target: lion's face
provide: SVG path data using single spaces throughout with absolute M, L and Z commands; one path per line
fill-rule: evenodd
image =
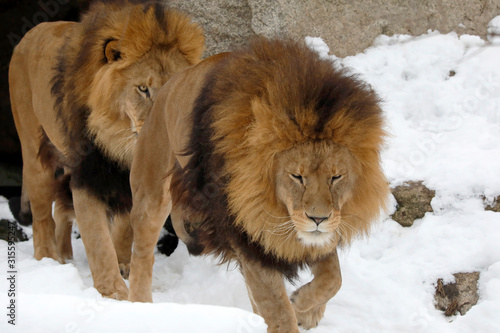
M 342 225 L 342 219 L 341 212 L 343 204 L 350 198 L 356 177 L 355 172 L 356 168 L 354 159 L 346 148 L 338 144 L 314 143 L 310 143 L 297 146 L 278 154 L 276 166 L 276 191 L 277 197 L 286 208 L 289 216 L 289 221 L 280 227 L 282 233 L 288 233 L 292 227 L 298 238 L 304 245 L 315 246 L 326 246 L 335 241 L 342 232 L 342 228 L 349 227 Z
M 126 58 L 114 61 L 103 66 L 96 75 L 90 93 L 89 103 L 92 111 L 88 119 L 89 128 L 96 136 L 96 140 L 102 144 L 114 158 L 129 164 L 132 158 L 134 145 L 145 120 L 151 109 L 158 93 L 163 84 L 175 74 L 190 65 L 177 49 L 172 49 L 167 51 L 150 52 L 137 61 L 129 63 Z
M 151 109 L 158 92 L 165 82 L 174 74 L 189 66 L 187 61 L 176 49 L 169 52 L 158 52 L 155 54 L 149 54 L 145 57 L 122 71 L 120 75 L 123 79 L 123 89 L 121 89 L 121 96 L 117 99 L 119 103 L 119 108 L 123 116 L 129 117 L 131 131 L 138 134 L 148 113 Z

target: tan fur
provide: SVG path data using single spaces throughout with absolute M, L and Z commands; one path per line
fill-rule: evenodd
M 287 238 L 278 232 L 273 232 L 273 226 L 281 226 L 288 216 L 297 216 L 304 220 L 306 211 L 303 206 L 295 205 L 300 211 L 296 211 L 284 202 L 278 202 L 274 191 L 285 183 L 291 188 L 289 173 L 302 174 L 306 180 L 311 177 L 316 181 L 324 180 L 323 185 L 333 176 L 340 175 L 344 177 L 334 184 L 341 184 L 341 191 L 334 190 L 333 199 L 340 199 L 336 212 L 342 211 L 338 225 L 345 225 L 340 230 L 342 243 L 348 244 L 356 234 L 367 232 L 371 222 L 385 209 L 388 191 L 387 182 L 380 168 L 378 155 L 384 135 L 381 119 L 375 117 L 359 122 L 347 116 L 349 109 L 339 110 L 326 126 L 326 130 L 318 137 L 314 132 L 315 116 L 312 110 L 304 110 L 302 122 L 307 131 L 292 130 L 295 125 L 282 111 L 289 106 L 288 95 L 280 96 L 281 82 L 270 82 L 267 87 L 269 95 L 265 101 L 254 98 L 251 105 L 256 118 L 243 118 L 247 113 L 234 111 L 240 105 L 245 108 L 245 103 L 250 97 L 244 95 L 227 98 L 227 104 L 217 108 L 214 139 L 221 139 L 216 148 L 226 159 L 227 173 L 232 176 L 227 189 L 230 209 L 237 217 L 236 221 L 256 240 L 265 244 L 265 248 L 279 257 L 292 260 L 311 258 L 316 259 L 330 252 L 336 241 L 321 247 L 309 247 L 296 237 Z M 242 128 L 250 128 L 249 132 L 232 130 L 236 124 Z M 331 219 L 335 218 L 335 209 L 332 204 L 329 211 L 323 214 L 332 213 Z M 252 91 L 252 87 L 243 87 L 241 91 Z M 299 83 L 287 81 L 287 85 L 293 86 Z M 328 195 L 326 187 L 323 196 Z M 302 196 L 303 191 L 294 195 Z M 296 225 L 298 220 L 291 218 Z M 377 104 L 369 106 L 378 108 Z
M 204 48 L 202 29 L 183 13 L 143 2 L 119 1 L 95 1 L 79 23 L 67 22 L 43 23 L 30 30 L 14 50 L 9 70 L 9 82 L 13 115 L 21 142 L 23 158 L 23 197 L 28 199 L 32 208 L 35 258 L 49 257 L 63 261 L 72 257 L 69 223 L 75 218 L 71 208 L 56 200 L 58 181 L 54 176 L 56 168 L 64 167 L 66 175 L 70 175 L 88 153 L 89 137 L 110 158 L 126 169 L 130 167 L 137 136 L 151 108 L 160 88 L 172 75 L 199 61 Z M 117 224 L 112 232 L 115 240 L 115 248 L 108 227 L 108 207 L 85 189 L 72 190 L 76 216 L 96 287 L 104 295 L 121 299 L 127 298 L 128 290 L 119 273 L 117 257 L 125 267 L 130 259 L 131 234 L 128 214 L 118 216 L 113 219 Z M 58 224 L 56 248 L 56 228 L 52 215 L 52 203 L 55 199 L 57 204 L 54 216 Z M 121 241 L 121 236 L 129 238 Z
M 268 332 L 287 332 L 298 333 L 297 323 L 294 319 L 294 311 L 289 300 L 283 284 L 283 277 L 278 272 L 269 270 L 262 267 L 259 262 L 247 261 L 242 264 L 241 270 L 246 282 L 249 297 L 252 303 L 253 311 L 264 318 L 268 327 Z
M 130 165 L 136 138 L 133 134 L 140 131 L 145 118 L 150 109 L 159 89 L 168 77 L 199 61 L 203 47 L 203 39 L 199 28 L 185 29 L 190 19 L 174 11 L 169 12 L 166 18 L 168 22 L 168 34 L 161 33 L 154 17 L 154 13 L 151 9 L 145 14 L 137 10 L 129 10 L 118 11 L 116 17 L 110 17 L 112 21 L 128 23 L 123 31 L 122 25 L 113 26 L 113 30 L 100 32 L 105 36 L 122 36 L 116 45 L 124 55 L 126 62 L 136 64 L 132 66 L 117 63 L 115 68 L 101 68 L 93 76 L 88 97 L 88 103 L 93 110 L 88 121 L 89 127 L 99 143 L 112 157 L 128 166 Z M 146 102 L 139 99 L 135 89 L 139 85 L 148 86 L 151 96 Z M 133 128 L 133 133 L 123 130 Z M 120 114 L 111 110 L 121 110 Z
M 326 307 L 326 303 L 337 293 L 341 286 L 342 281 L 338 255 L 336 252 L 329 256 L 315 262 L 310 265 L 311 271 L 314 275 L 314 279 L 294 292 L 291 298 L 292 305 L 294 309 L 298 325 L 308 329 L 316 327 L 323 316 Z
M 268 332 L 298 332 L 297 322 L 306 328 L 316 327 L 323 315 L 327 301 L 337 293 L 342 282 L 336 247 L 350 242 L 357 235 L 367 233 L 371 222 L 380 216 L 386 206 L 388 187 L 380 166 L 379 155 L 384 136 L 382 115 L 375 94 L 361 83 L 344 73 L 333 69 L 331 63 L 320 59 L 315 53 L 298 43 L 259 38 L 242 51 L 210 58 L 174 77 L 163 87 L 139 138 L 131 170 L 133 201 L 131 221 L 134 232 L 134 248 L 131 265 L 129 301 L 151 301 L 151 281 L 154 244 L 164 219 L 170 212 L 176 233 L 190 246 L 198 239 L 205 248 L 205 253 L 214 253 L 240 264 L 254 311 L 263 316 L 268 326 Z M 196 193 L 188 200 L 190 189 L 182 189 L 182 182 L 174 177 L 188 177 L 198 164 L 204 163 L 192 181 L 211 182 L 224 194 L 198 202 Z M 315 278 L 309 283 L 297 290 L 289 302 L 280 269 L 286 272 L 288 264 L 291 268 L 309 265 Z M 201 118 L 196 118 L 194 109 L 208 100 L 213 102 Z M 198 155 L 192 150 L 186 155 L 199 141 L 214 148 Z M 207 140 L 195 121 L 208 122 L 211 135 Z M 214 206 L 227 207 L 222 211 L 212 210 Z

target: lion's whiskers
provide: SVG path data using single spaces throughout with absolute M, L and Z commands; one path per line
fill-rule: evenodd
M 344 219 L 347 220 L 352 219 L 359 220 L 363 223 L 367 223 L 362 218 L 357 215 L 353 214 L 348 214 L 346 215 L 342 215 L 341 218 L 343 221 Z
M 262 210 L 268 215 L 271 217 L 279 219 L 288 219 L 292 217 L 290 215 L 286 216 L 276 216 L 268 212 L 265 208 L 261 206 Z
M 337 242 L 337 243 L 341 243 L 343 238 L 344 238 L 342 234 L 341 230 L 337 229 L 335 231 L 339 238 Z
M 356 228 L 355 228 L 350 224 L 346 221 L 341 220 L 343 221 L 340 222 L 340 226 L 342 226 L 348 228 L 350 231 L 355 232 L 356 232 Z
M 273 235 L 280 236 L 288 235 L 293 231 L 294 227 L 294 225 L 291 219 L 283 223 L 278 225 L 274 225 L 274 224 L 266 220 L 266 223 L 271 225 L 271 226 L 270 230 L 265 230 Z
M 121 155 L 123 159 L 130 155 L 132 151 L 135 146 L 135 140 L 137 137 L 134 131 L 132 133 L 127 133 L 127 136 L 120 136 L 119 140 L 121 141 L 120 147 L 121 145 L 120 155 Z M 131 130 L 129 129 L 123 129 L 118 132 L 118 133 L 127 131 L 128 132 Z
M 130 133 L 128 132 L 132 131 L 134 133 L 132 129 L 130 128 L 124 128 L 122 129 L 121 129 L 115 132 L 114 134 L 116 135 L 120 135 L 124 132 Z
M 360 216 L 354 215 L 343 215 L 337 228 L 336 231 L 340 238 L 340 241 L 350 239 L 352 235 L 353 235 L 359 232 L 358 231 L 349 221 L 350 218 L 361 220 Z
M 294 229 L 292 228 L 288 234 L 285 238 L 285 239 L 281 241 L 281 243 L 278 248 L 277 250 L 280 251 L 282 248 L 288 241 L 293 234 L 294 236 Z M 290 221 L 291 223 L 291 220 Z

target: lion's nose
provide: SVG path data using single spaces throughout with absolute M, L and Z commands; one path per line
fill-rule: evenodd
M 328 219 L 328 217 L 316 217 L 310 216 L 306 214 L 307 217 L 316 223 L 316 225 L 318 225 L 324 221 Z

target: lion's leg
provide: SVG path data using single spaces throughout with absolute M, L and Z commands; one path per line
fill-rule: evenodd
M 79 229 L 86 251 L 89 264 L 92 274 L 95 288 L 104 296 L 121 300 L 127 299 L 128 295 L 128 290 L 126 285 L 120 274 L 119 270 L 117 256 L 113 244 L 108 225 L 107 206 L 84 189 L 73 189 L 73 199 L 77 222 Z
M 248 294 L 250 302 L 251 302 L 253 312 L 256 314 L 259 314 L 259 311 L 254 299 L 251 289 L 250 289 L 248 284 L 246 284 Z
M 128 279 L 130 271 L 131 251 L 132 251 L 133 235 L 132 228 L 130 222 L 130 216 L 127 212 L 123 214 L 115 215 L 113 222 L 111 226 L 111 233 L 115 250 L 116 250 L 120 272 L 123 278 Z
M 55 234 L 55 223 L 52 216 L 52 203 L 55 197 L 55 187 L 54 170 L 48 168 L 44 168 L 40 162 L 36 157 L 36 153 L 33 151 L 29 154 L 25 149 L 23 152 L 23 189 L 28 194 L 33 218 L 33 233 L 34 255 L 37 260 L 47 257 L 57 260 L 58 258 L 56 249 Z
M 258 261 L 252 261 L 240 260 L 243 275 L 245 279 L 250 299 L 255 312 L 263 317 L 268 327 L 268 333 L 284 333 L 299 332 L 295 315 L 285 289 L 282 273 L 263 267 Z
M 72 226 L 75 219 L 75 215 L 70 187 L 70 176 L 68 172 L 66 174 L 57 178 L 57 185 L 58 187 L 56 193 L 54 209 L 54 213 L 53 213 L 56 226 L 56 243 L 59 259 L 63 264 L 66 259 L 73 259 L 73 254 L 71 240 Z
M 154 251 L 163 225 L 171 210 L 170 196 L 167 191 L 160 202 L 154 199 L 154 195 L 145 197 L 137 194 L 134 197 L 134 203 L 131 214 L 131 218 L 134 238 L 133 249 L 130 274 L 129 278 L 130 284 L 130 289 L 129 300 L 133 302 L 152 302 L 152 292 L 151 288 L 154 259 Z
M 129 300 L 135 302 L 152 302 L 152 278 L 154 258 L 154 251 L 163 225 L 171 210 L 171 197 L 169 188 L 171 176 L 166 177 L 164 170 L 168 170 L 172 163 L 168 163 L 168 158 L 162 157 L 166 160 L 154 159 L 139 159 L 140 163 L 151 163 L 144 168 L 133 165 L 131 171 L 131 186 L 133 198 L 133 204 L 130 216 L 134 239 L 129 280 L 130 284 Z M 133 163 L 138 162 L 137 155 Z M 150 170 L 150 172 L 143 172 L 140 170 Z
M 73 254 L 71 240 L 72 228 L 75 215 L 73 207 L 66 204 L 60 198 L 56 198 L 55 202 L 54 211 L 54 218 L 56 226 L 56 238 L 57 252 L 61 263 L 65 263 L 65 260 L 73 258 Z
M 327 302 L 336 295 L 341 286 L 342 282 L 338 255 L 336 250 L 335 253 L 324 259 L 311 264 L 311 268 L 314 278 L 311 282 L 303 286 L 293 293 L 291 300 L 299 324 L 304 328 L 309 329 L 317 326 L 325 311 Z
M 166 122 L 162 119 L 163 111 L 153 109 L 150 115 L 146 121 L 139 137 L 131 168 L 130 181 L 133 203 L 130 218 L 134 238 L 129 279 L 130 285 L 129 300 L 135 302 L 152 302 L 152 279 L 155 248 L 162 228 L 172 208 L 170 189 L 171 176 L 169 172 L 174 168 L 175 156 L 169 149 L 170 145 L 166 129 L 160 126 Z M 157 100 L 156 107 L 163 108 L 162 103 Z

